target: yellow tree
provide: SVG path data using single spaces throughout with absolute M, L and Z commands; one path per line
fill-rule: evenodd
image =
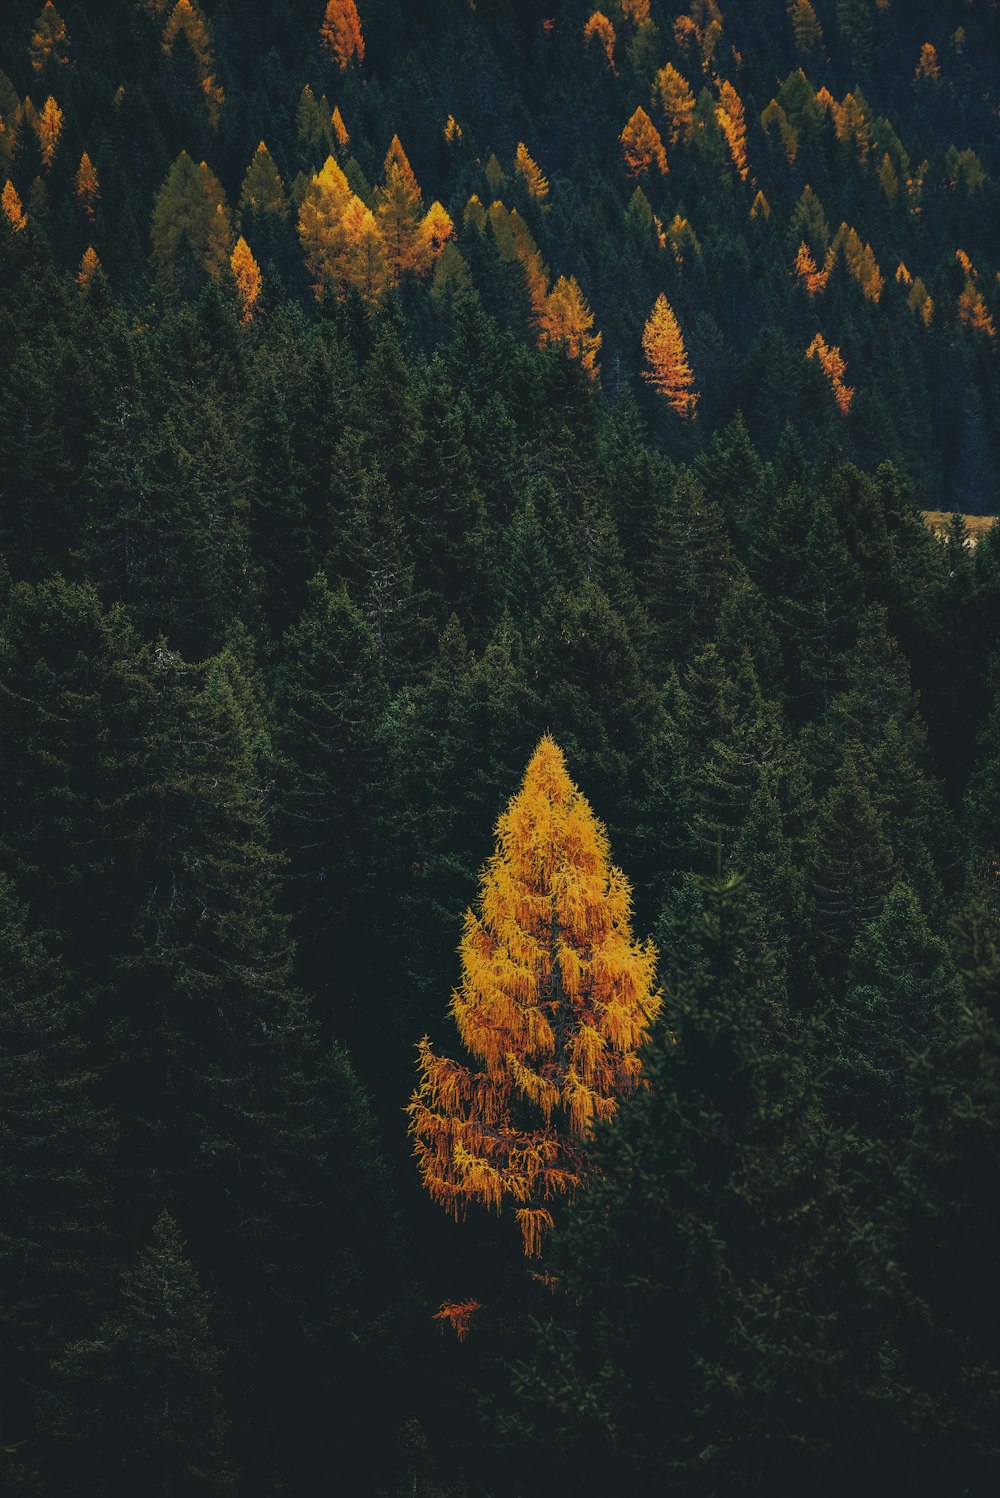
M 243 179 L 240 198 L 240 209 L 246 213 L 268 215 L 283 219 L 288 215 L 288 204 L 282 179 L 263 139 L 259 144 Z
M 331 124 L 338 146 L 343 147 L 348 143 L 350 137 L 339 106 L 334 106 L 331 119 Z
M 620 136 L 627 174 L 632 178 L 637 178 L 654 166 L 664 175 L 669 171 L 665 149 L 658 131 L 646 111 L 639 105 L 626 124 Z
M 52 0 L 47 0 L 37 21 L 30 42 L 30 57 L 32 69 L 37 73 L 41 72 L 50 61 L 62 66 L 68 62 L 68 36 L 65 23 Z
M 63 128 L 63 112 L 51 94 L 47 99 L 35 122 L 35 127 L 43 163 L 47 168 L 51 165 Z
M 676 317 L 664 294 L 660 293 L 645 326 L 642 338 L 645 366 L 642 372 L 643 378 L 666 399 L 671 408 L 680 416 L 686 418 L 692 416 L 699 397 L 693 388 L 694 378 L 685 350 L 682 333 Z
M 915 71 L 914 80 L 916 84 L 929 83 L 939 83 L 941 75 L 936 50 L 932 43 L 923 43 L 920 55 Z
M 598 376 L 597 358 L 602 341 L 602 333 L 593 331 L 594 321 L 593 315 L 575 277 L 559 276 L 544 302 L 539 318 L 540 343 L 562 344 L 571 358 L 578 359 L 592 380 Z
M 515 159 L 516 168 L 524 181 L 530 196 L 543 204 L 549 195 L 549 183 L 534 160 L 530 155 L 524 142 L 520 142 L 517 147 Z
M 552 1227 L 552 1204 L 585 1182 L 587 1138 L 594 1123 L 613 1118 L 619 1095 L 635 1087 L 642 1071 L 638 1053 L 663 1002 L 655 986 L 656 950 L 631 937 L 631 886 L 611 863 L 607 833 L 567 773 L 564 756 L 547 734 L 531 758 L 522 786 L 496 824 L 496 850 L 481 873 L 479 908 L 466 914 L 460 950 L 462 978 L 449 1006 L 469 1063 L 437 1054 L 426 1035 L 418 1046 L 419 1082 L 409 1106 L 410 1127 L 422 1180 L 431 1197 L 458 1218 L 474 1202 L 499 1211 L 507 1204 L 514 1207 L 526 1255 L 538 1255 L 544 1232 Z
M 364 61 L 365 47 L 358 10 L 354 0 L 328 0 L 320 34 L 322 44 L 343 72 L 353 61 L 360 65 Z
M 95 274 L 102 269 L 100 259 L 91 245 L 84 252 L 76 279 L 78 285 L 84 292 L 88 289 Z
M 991 314 L 983 297 L 972 279 L 967 279 L 958 300 L 958 314 L 959 322 L 973 331 L 991 339 L 996 336 L 996 330 Z
M 14 231 L 19 232 L 25 229 L 29 220 L 23 208 L 22 200 L 12 182 L 8 178 L 0 194 L 0 210 Z
M 76 174 L 74 191 L 81 211 L 90 223 L 94 223 L 96 206 L 100 198 L 99 179 L 89 154 L 84 151 Z
M 178 268 L 186 276 L 185 261 L 189 259 L 213 280 L 218 280 L 228 266 L 232 233 L 230 215 L 220 183 L 205 161 L 196 166 L 186 152 L 181 152 L 170 169 L 154 205 L 151 229 L 153 255 L 168 280 L 172 280 Z
M 617 39 L 613 24 L 603 12 L 596 10 L 585 24 L 583 33 L 586 43 L 596 42 L 604 52 L 608 64 L 613 72 L 617 72 L 614 59 L 614 52 Z
M 621 0 L 621 7 L 623 14 L 637 29 L 646 24 L 650 18 L 650 0 Z
M 252 321 L 255 307 L 262 289 L 262 278 L 259 266 L 243 235 L 237 239 L 230 258 L 230 265 L 235 285 L 241 316 L 241 322 L 245 325 Z
M 747 180 L 748 168 L 746 152 L 746 128 L 743 103 L 733 85 L 727 81 L 723 81 L 719 88 L 719 101 L 716 107 L 716 119 L 728 144 L 733 161 L 741 180 Z
M 421 240 L 422 194 L 398 135 L 394 135 L 385 159 L 383 185 L 377 188 L 375 214 L 383 239 L 390 273 L 395 281 L 408 272 L 420 272 L 428 268 L 424 245 Z
M 668 139 L 672 145 L 682 138 L 687 139 L 693 131 L 695 102 L 694 95 L 682 74 L 672 64 L 668 63 L 656 74 L 653 90 L 654 103 L 658 105 L 667 119 Z

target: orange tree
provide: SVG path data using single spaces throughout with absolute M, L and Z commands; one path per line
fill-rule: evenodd
M 513 1204 L 527 1255 L 538 1254 L 545 1231 L 552 1227 L 551 1203 L 582 1184 L 586 1141 L 593 1124 L 613 1117 L 617 1095 L 635 1087 L 642 1067 L 638 1052 L 663 1002 L 655 986 L 656 951 L 651 942 L 636 943 L 630 930 L 631 888 L 623 873 L 610 864 L 608 835 L 567 773 L 563 753 L 547 734 L 531 758 L 522 786 L 497 822 L 495 851 L 482 872 L 478 910 L 467 911 L 461 945 L 461 983 L 452 995 L 451 1011 L 470 1064 L 436 1054 L 426 1036 L 419 1044 L 419 1082 L 409 1106 L 410 1128 L 423 1181 L 430 1195 L 458 1218 L 472 1202 L 496 1209 Z

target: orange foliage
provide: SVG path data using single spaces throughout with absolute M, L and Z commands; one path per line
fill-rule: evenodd
M 716 107 L 716 119 L 728 144 L 733 161 L 741 180 L 745 181 L 748 175 L 748 169 L 746 153 L 746 129 L 743 104 L 734 87 L 727 81 L 720 83 L 719 94 L 719 102 Z
M 688 138 L 693 130 L 695 101 L 694 96 L 686 80 L 672 64 L 668 63 L 656 74 L 653 89 L 653 98 L 665 115 L 668 127 L 668 139 L 673 146 L 679 138 Z
M 984 334 L 992 340 L 996 335 L 996 329 L 991 314 L 981 293 L 972 280 L 968 279 L 958 300 L 958 318 L 960 323 L 976 333 Z
M 912 276 L 904 262 L 900 261 L 895 274 L 895 279 L 897 283 L 909 286 L 912 282 Z
M 82 212 L 92 224 L 95 218 L 95 207 L 100 198 L 99 182 L 97 174 L 88 153 L 84 151 L 76 174 L 74 191 Z
M 365 46 L 355 0 L 328 0 L 320 34 L 322 43 L 343 71 L 354 61 L 359 65 L 364 62 Z
M 660 293 L 644 329 L 642 339 L 645 367 L 642 372 L 643 378 L 659 392 L 678 415 L 688 419 L 693 413 L 699 397 L 693 389 L 694 377 L 688 361 L 681 331 L 675 315 L 664 294 Z
M 497 849 L 482 873 L 478 911 L 467 911 L 460 949 L 463 977 L 451 1000 L 451 1012 L 471 1065 L 437 1055 L 426 1036 L 418 1046 L 419 1083 L 409 1104 L 410 1126 L 423 1183 L 433 1199 L 458 1217 L 474 1202 L 499 1211 L 506 1202 L 515 1206 L 526 1255 L 536 1255 L 552 1222 L 550 1203 L 581 1185 L 586 1173 L 585 1144 L 594 1122 L 614 1117 L 617 1095 L 636 1086 L 642 1068 L 637 1054 L 663 1002 L 655 986 L 656 949 L 633 941 L 630 930 L 631 892 L 627 879 L 610 864 L 607 834 L 568 775 L 562 752 L 547 734 L 532 756 L 522 787 L 496 824 Z
M 930 43 L 923 43 L 919 59 L 915 70 L 914 81 L 920 83 L 936 82 L 940 80 L 940 68 L 937 57 L 936 48 Z
M 806 242 L 801 241 L 798 249 L 794 269 L 810 295 L 815 295 L 824 290 L 828 281 L 834 258 L 829 253 L 822 270 L 819 269 Z
M 600 45 L 613 72 L 617 72 L 614 60 L 614 51 L 617 39 L 613 25 L 607 16 L 601 11 L 595 11 L 585 24 L 583 34 L 586 42 L 596 41 Z
M 76 279 L 77 283 L 82 290 L 86 290 L 96 272 L 101 269 L 101 263 L 92 246 L 85 250 Z
M 543 204 L 549 193 L 549 183 L 529 153 L 524 142 L 520 142 L 517 147 L 515 159 L 516 168 L 522 177 L 530 195 Z
M 451 1325 L 459 1342 L 464 1341 L 476 1312 L 483 1308 L 480 1301 L 470 1299 L 463 1302 L 443 1301 L 438 1311 L 434 1313 L 433 1319 Z
M 621 0 L 621 7 L 624 17 L 632 23 L 637 29 L 648 22 L 650 15 L 650 0 Z
M 68 62 L 68 36 L 65 23 L 51 0 L 46 0 L 32 35 L 29 49 L 32 69 L 39 74 L 50 61 L 63 66 Z
M 692 227 L 686 217 L 676 214 L 665 232 L 663 239 L 663 247 L 670 243 L 676 261 L 679 266 L 683 264 L 687 252 L 697 256 L 701 254 L 701 245 Z
M 847 93 L 839 106 L 834 100 L 831 111 L 837 139 L 846 144 L 853 142 L 859 158 L 862 162 L 866 161 L 870 145 L 870 136 L 867 111 L 863 103 L 852 93 Z
M 245 325 L 253 320 L 255 306 L 262 289 L 262 278 L 259 266 L 245 239 L 241 235 L 237 240 L 230 258 L 230 264 L 234 280 L 241 313 L 241 322 Z
M 339 106 L 335 106 L 332 113 L 331 121 L 334 134 L 339 146 L 344 147 L 348 142 L 350 137 Z
M 807 349 L 805 357 L 817 360 L 826 376 L 838 407 L 842 414 L 847 414 L 854 396 L 854 389 L 843 384 L 843 376 L 846 371 L 846 365 L 841 355 L 839 347 L 827 345 L 821 334 L 817 333 Z
M 632 178 L 640 177 L 654 164 L 661 174 L 666 174 L 668 170 L 666 154 L 660 135 L 646 111 L 639 105 L 626 124 L 620 136 L 627 173 Z
M 456 120 L 453 114 L 449 114 L 444 127 L 444 138 L 450 144 L 456 144 L 462 137 L 462 131 L 461 127 Z
M 8 178 L 0 194 L 0 208 L 4 216 L 15 231 L 20 232 L 26 228 L 28 220 L 19 195 L 12 182 Z
M 47 168 L 51 165 L 63 128 L 63 112 L 51 94 L 34 122 L 43 163 Z
M 849 274 L 859 282 L 865 298 L 875 303 L 879 301 L 884 284 L 884 279 L 876 261 L 872 247 L 869 243 L 863 244 L 855 230 L 842 222 L 831 247 L 834 254 L 842 253 Z

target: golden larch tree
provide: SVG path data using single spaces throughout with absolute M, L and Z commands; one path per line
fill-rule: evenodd
M 594 331 L 594 317 L 575 277 L 559 276 L 545 301 L 539 319 L 540 343 L 562 344 L 569 356 L 578 360 L 591 378 L 596 378 L 598 374 L 597 358 L 602 342 L 602 334 Z
M 553 1226 L 552 1205 L 585 1182 L 587 1139 L 594 1124 L 613 1118 L 619 1095 L 635 1087 L 642 1071 L 638 1053 L 663 1003 L 655 984 L 656 950 L 631 937 L 631 886 L 611 863 L 607 833 L 569 777 L 561 750 L 547 734 L 531 758 L 522 786 L 496 824 L 496 850 L 481 873 L 479 907 L 466 913 L 460 951 L 462 977 L 449 1006 L 469 1062 L 438 1055 L 425 1035 L 418 1047 L 419 1082 L 409 1105 L 410 1129 L 423 1182 L 431 1197 L 458 1218 L 471 1204 L 514 1209 L 527 1255 L 538 1255 L 544 1233 Z
M 680 139 L 687 139 L 693 133 L 695 99 L 692 91 L 682 74 L 668 62 L 656 75 L 653 88 L 653 100 L 663 113 L 667 122 L 668 139 L 672 146 Z
M 621 7 L 623 15 L 637 29 L 646 24 L 650 18 L 650 0 L 621 0 Z
M 338 146 L 343 147 L 349 142 L 350 136 L 339 106 L 334 106 L 331 118 L 332 129 Z
M 74 192 L 81 211 L 90 223 L 94 223 L 97 203 L 100 199 L 100 188 L 98 175 L 89 154 L 85 151 L 82 156 L 75 177 Z
M 920 56 L 915 71 L 914 80 L 916 84 L 936 83 L 940 81 L 941 74 L 936 49 L 933 44 L 927 42 L 922 45 Z
M 583 33 L 586 43 L 596 42 L 601 48 L 612 71 L 617 72 L 614 55 L 617 38 L 613 24 L 603 12 L 595 11 L 585 24 Z
M 523 180 L 530 196 L 540 203 L 544 203 L 549 194 L 549 183 L 529 153 L 523 140 L 517 146 L 515 158 L 515 166 Z
M 23 207 L 22 201 L 13 183 L 8 178 L 0 194 L 0 209 L 13 230 L 19 232 L 26 228 L 28 219 Z
M 958 300 L 958 318 L 960 323 L 974 332 L 992 339 L 997 335 L 992 316 L 982 295 L 972 279 L 967 279 Z
M 263 139 L 259 144 L 243 179 L 239 205 L 242 212 L 251 214 L 268 215 L 282 219 L 287 218 L 289 209 L 282 179 Z
M 771 212 L 770 205 L 762 190 L 758 190 L 751 206 L 750 213 L 750 218 L 754 220 L 762 216 L 765 220 L 770 218 Z
M 854 396 L 854 389 L 845 384 L 843 378 L 846 371 L 846 364 L 842 357 L 839 346 L 829 346 L 820 333 L 817 333 L 806 350 L 806 357 L 817 361 L 827 379 L 839 410 L 845 416 L 849 410 Z
M 689 364 L 679 323 L 664 294 L 660 293 L 644 328 L 642 343 L 645 365 L 642 371 L 643 378 L 666 399 L 671 408 L 680 416 L 686 418 L 692 416 L 699 397 L 694 390 L 694 376 Z
M 320 32 L 321 42 L 343 72 L 352 63 L 362 64 L 365 56 L 365 45 L 358 11 L 354 0 L 328 0 Z
M 796 255 L 794 272 L 810 295 L 816 295 L 826 289 L 833 263 L 832 255 L 828 256 L 822 269 L 818 268 L 807 243 L 803 240 L 799 245 Z
M 443 130 L 444 140 L 450 145 L 455 145 L 461 141 L 463 132 L 461 126 L 455 118 L 453 114 L 449 114 L 445 123 Z
M 733 85 L 724 80 L 719 86 L 719 99 L 715 112 L 717 122 L 726 140 L 735 167 L 741 179 L 745 181 L 748 175 L 748 167 L 746 149 L 746 128 L 743 103 Z
M 50 62 L 60 66 L 68 62 L 69 39 L 65 23 L 52 0 L 46 0 L 33 32 L 29 48 L 31 65 L 34 72 L 40 73 Z
M 421 191 L 398 136 L 394 135 L 385 159 L 383 184 L 375 191 L 375 216 L 382 234 L 390 273 L 395 282 L 409 272 L 420 272 L 427 269 L 424 246 L 421 241 L 420 226 L 423 212 Z
M 237 240 L 230 257 L 230 264 L 241 314 L 241 322 L 245 325 L 251 322 L 254 316 L 255 306 L 261 293 L 263 283 L 260 268 L 245 238 L 241 235 Z
M 61 136 L 64 122 L 62 109 L 50 94 L 35 121 L 35 128 L 43 164 L 48 168 L 51 164 Z
M 664 176 L 668 171 L 667 158 L 662 138 L 646 111 L 639 105 L 626 124 L 620 137 L 627 175 L 635 180 L 654 166 Z
M 84 292 L 88 289 L 96 273 L 102 269 L 100 259 L 91 245 L 84 252 L 76 279 L 78 285 Z

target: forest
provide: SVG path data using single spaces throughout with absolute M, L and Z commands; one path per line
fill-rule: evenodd
M 982 1497 L 1000 1490 L 1000 533 L 1000 21 L 992 0 L 1 0 L 0 72 L 0 1492 L 13 1498 L 618 1498 Z

